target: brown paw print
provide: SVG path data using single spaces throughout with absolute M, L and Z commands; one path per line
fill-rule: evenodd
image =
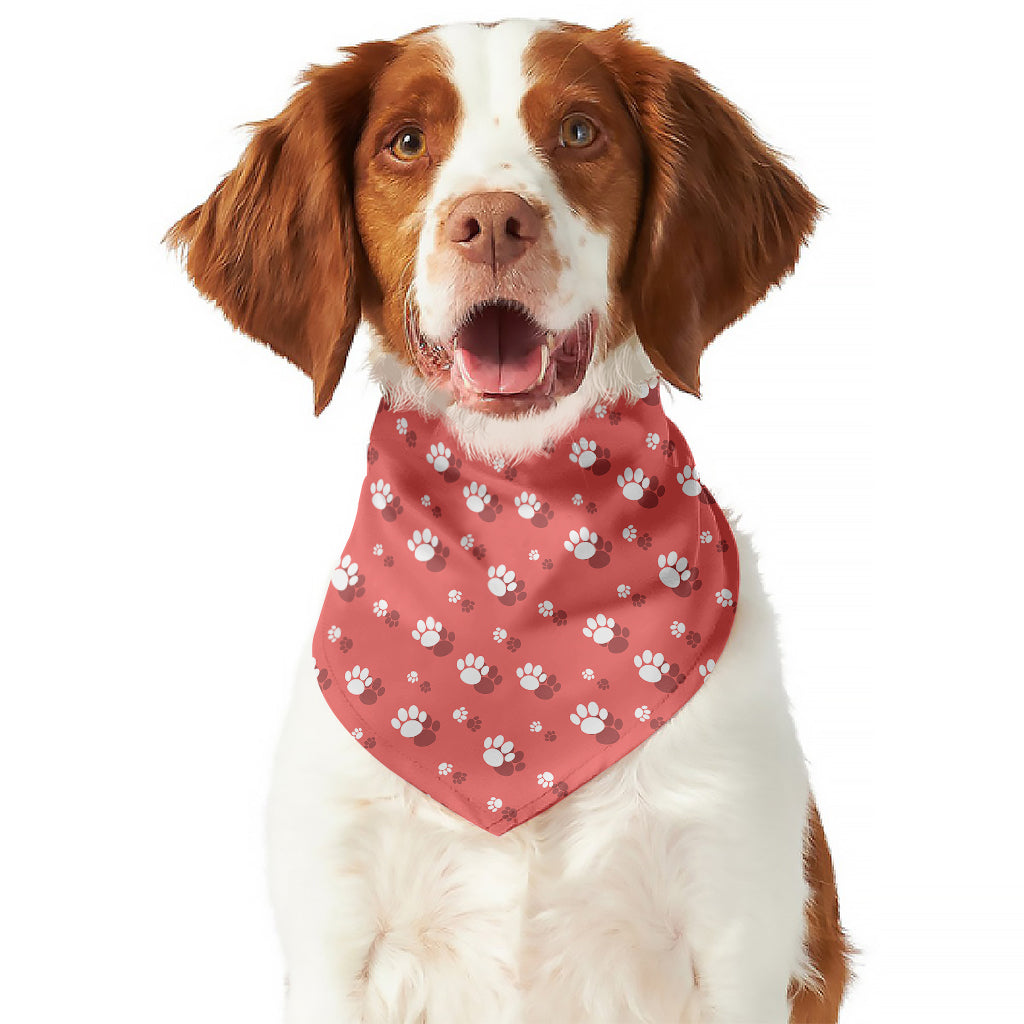
M 338 640 L 338 644 L 339 650 L 343 652 L 347 652 L 351 650 L 353 646 L 353 642 L 351 638 L 347 636 L 344 636 Z
M 631 603 L 636 607 L 642 607 L 646 602 L 646 596 L 642 594 L 633 594 L 631 597 Z
M 498 598 L 499 603 L 508 606 L 514 606 L 519 602 L 525 600 L 527 596 L 527 592 L 524 586 L 520 583 L 516 590 L 508 592 Z
M 440 639 L 430 650 L 435 656 L 440 657 L 446 656 L 452 652 L 455 639 L 455 633 L 440 625 L 438 630 Z
M 367 449 L 367 462 L 368 466 L 372 466 L 379 458 L 379 452 L 373 445 L 369 445 Z
M 561 689 L 561 685 L 557 681 L 556 676 L 552 674 L 548 674 L 547 679 L 538 686 L 533 692 L 535 696 L 542 700 L 549 700 Z
M 447 483 L 455 483 L 460 477 L 460 469 L 462 464 L 461 459 L 456 459 L 445 471 L 442 475 L 442 479 Z
M 510 651 L 514 652 L 520 649 L 522 645 L 521 640 L 517 637 L 509 637 L 506 641 L 506 648 Z
M 701 634 L 694 630 L 689 630 L 685 635 L 685 641 L 691 648 L 695 648 L 701 643 Z
M 516 818 L 517 814 L 517 809 L 513 807 L 504 807 L 502 810 L 502 820 L 512 820 Z
M 429 681 L 423 680 L 419 685 L 421 692 L 428 693 L 431 689 L 431 685 Z
M 367 705 L 373 705 L 386 691 L 379 678 L 375 678 L 366 687 L 359 696 L 360 701 Z
M 687 597 L 702 588 L 704 582 L 699 579 L 700 569 L 693 566 L 690 571 L 690 578 L 684 581 L 675 589 L 675 593 L 681 597 Z
M 504 763 L 494 769 L 497 774 L 504 776 L 509 776 L 518 771 L 524 770 L 525 766 L 524 753 L 520 750 L 516 750 L 513 759 Z
M 636 540 L 637 546 L 643 550 L 648 550 L 652 547 L 653 541 L 651 535 L 645 532 L 639 535 Z
M 555 513 L 548 502 L 542 502 L 535 512 L 533 518 L 529 520 L 534 527 L 541 528 L 545 528 L 551 521 L 554 517 Z
M 504 478 L 509 481 L 514 481 L 517 476 L 517 469 L 513 466 L 509 466 L 504 472 Z
M 609 745 L 617 742 L 620 738 L 620 731 L 623 726 L 622 720 L 618 718 L 613 718 L 609 712 L 609 716 L 605 721 L 605 728 L 599 733 L 595 737 L 598 743 L 605 745 Z
M 472 612 L 475 606 L 475 601 L 468 599 L 464 599 L 461 603 L 461 608 L 462 612 L 467 613 Z
M 559 627 L 566 625 L 568 620 L 567 618 L 567 614 L 564 610 L 558 609 L 552 615 L 552 624 Z
M 544 738 L 546 742 L 552 742 L 557 740 L 557 734 L 555 730 L 547 730 L 545 733 Z
M 613 653 L 620 653 L 626 650 L 628 646 L 629 629 L 616 622 L 611 628 L 614 635 L 607 645 L 607 649 Z
M 326 668 L 319 668 L 317 674 L 318 683 L 322 691 L 326 691 L 333 684 Z
M 482 722 L 479 716 L 472 716 L 465 723 L 467 728 L 471 731 L 476 732 L 481 728 Z
M 452 782 L 458 785 L 462 784 L 467 779 L 467 773 L 463 771 L 456 771 L 452 776 Z
M 568 794 L 568 787 L 566 783 L 560 780 L 561 781 L 556 782 L 552 788 L 552 794 L 560 798 Z
M 486 556 L 486 546 L 482 545 L 476 545 L 471 550 L 472 555 L 479 560 L 483 560 Z
M 665 456 L 667 460 L 670 460 L 676 449 L 676 445 L 674 441 L 675 440 L 667 439 L 660 443 L 660 449 Z
M 602 568 L 610 564 L 610 553 L 613 546 L 611 541 L 600 537 L 595 544 L 595 553 L 587 560 L 589 565 L 594 568 Z
M 638 502 L 641 507 L 650 509 L 657 506 L 661 497 L 665 495 L 665 486 L 660 483 L 657 476 L 652 476 L 648 485 Z
M 384 566 L 389 568 L 394 566 L 394 559 L 393 555 L 385 555 L 382 561 Z
M 478 693 L 487 694 L 493 692 L 495 688 L 501 684 L 502 680 L 502 676 L 498 671 L 496 666 L 490 666 L 487 671 L 473 687 Z
M 431 512 L 434 518 L 440 518 L 442 514 L 442 510 L 440 505 L 435 505 L 431 508 Z
M 542 568 L 546 570 L 552 569 L 554 565 L 552 558 L 545 558 L 542 563 Z
M 685 673 L 680 673 L 678 664 L 672 663 L 659 681 L 654 684 L 657 689 L 663 692 L 670 693 L 674 692 L 686 677 Z
M 396 494 L 394 498 L 381 512 L 382 518 L 387 522 L 392 522 L 396 520 L 398 516 L 403 513 L 404 509 L 402 505 L 401 500 Z
M 597 681 L 597 687 L 602 690 L 607 690 L 611 687 L 608 679 L 603 677 Z
M 436 549 L 433 558 L 424 564 L 429 572 L 442 572 L 445 568 L 450 554 L 450 550 L 448 546 L 441 546 Z
M 421 747 L 431 745 L 435 740 L 440 727 L 440 722 L 434 719 L 428 714 L 423 724 L 423 729 L 413 740 L 414 744 Z
M 405 440 L 408 447 L 415 448 L 417 443 L 417 434 L 410 429 L 405 436 Z
M 376 744 L 376 741 L 374 737 L 369 737 L 363 740 L 364 748 L 369 750 L 374 748 Z

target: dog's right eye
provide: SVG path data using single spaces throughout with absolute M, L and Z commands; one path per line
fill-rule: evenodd
M 411 162 L 417 160 L 426 153 L 426 139 L 422 130 L 414 126 L 410 126 L 402 129 L 393 137 L 388 147 L 391 153 L 399 160 L 403 162 Z

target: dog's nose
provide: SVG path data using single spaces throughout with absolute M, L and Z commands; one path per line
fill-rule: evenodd
M 539 236 L 541 229 L 541 214 L 518 193 L 504 191 L 475 193 L 462 198 L 450 212 L 445 227 L 447 240 L 471 262 L 488 264 L 495 270 L 518 260 Z

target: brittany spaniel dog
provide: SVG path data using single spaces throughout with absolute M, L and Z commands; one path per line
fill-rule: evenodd
M 732 105 L 687 67 L 630 38 L 626 25 L 600 31 L 557 22 L 510 21 L 434 28 L 349 48 L 339 64 L 312 67 L 282 113 L 258 124 L 238 166 L 167 237 L 186 254 L 189 277 L 237 327 L 295 364 L 312 379 L 317 414 L 329 404 L 360 323 L 371 332 L 370 368 L 391 419 L 407 410 L 432 432 L 412 456 L 450 482 L 454 505 L 485 520 L 501 507 L 468 470 L 490 466 L 500 484 L 571 443 L 556 476 L 608 470 L 609 452 L 577 433 L 612 408 L 643 408 L 661 381 L 696 395 L 703 348 L 791 271 L 819 212 L 816 200 Z M 689 674 L 708 683 L 584 778 L 562 785 L 536 761 L 517 775 L 522 755 L 503 735 L 475 737 L 458 723 L 466 707 L 420 710 L 427 687 L 351 666 L 329 691 L 332 672 L 309 660 L 300 676 L 278 756 L 270 806 L 271 889 L 288 966 L 287 1019 L 292 1024 L 371 1022 L 835 1022 L 848 977 L 849 948 L 840 923 L 832 864 L 782 686 L 775 624 L 747 537 L 730 532 L 742 585 L 724 651 Z M 494 785 L 538 778 L 544 813 L 516 812 L 491 795 L 475 821 L 443 789 L 431 795 L 385 763 L 384 749 L 441 742 L 456 731 L 467 742 L 482 744 Z M 636 725 L 631 705 L 607 717 L 617 687 L 660 685 L 635 701 L 639 721 L 664 694 L 668 657 L 635 647 L 622 655 L 634 681 L 601 679 L 559 728 L 607 744 Z M 538 626 L 606 655 L 627 633 L 585 602 L 565 614 L 527 600 Z M 395 595 L 456 557 L 437 543 L 446 512 L 438 505 L 434 527 L 421 525 L 390 577 Z M 325 695 L 385 705 L 392 694 L 377 755 Z M 640 514 L 666 492 L 646 471 L 613 464 L 604 480 Z M 366 509 L 427 516 L 416 493 L 398 494 L 370 466 Z M 599 514 L 563 542 L 584 572 L 602 564 Z M 504 691 L 541 708 L 540 668 L 509 663 Z M 556 514 L 514 486 L 503 514 L 509 530 Z M 442 676 L 442 622 L 411 608 L 415 637 Z M 675 550 L 655 567 L 665 588 L 695 592 L 699 582 Z M 355 609 L 370 577 L 346 557 L 333 586 Z M 464 692 L 483 706 L 484 651 L 458 661 Z M 489 569 L 491 592 L 515 606 L 515 573 L 503 564 Z M 379 599 L 373 607 L 397 645 L 412 624 Z M 679 501 L 702 490 L 688 464 L 668 479 Z M 632 596 L 634 637 L 657 617 Z M 671 461 L 675 443 L 648 431 L 647 446 Z M 639 551 L 627 524 L 610 557 Z M 472 620 L 474 603 L 452 588 L 465 618 Z M 391 656 L 380 639 L 365 658 Z M 723 586 L 714 614 L 733 601 Z M 672 620 L 682 654 L 684 623 Z

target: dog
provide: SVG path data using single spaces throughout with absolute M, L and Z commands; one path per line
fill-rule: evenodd
M 848 980 L 850 948 L 840 922 L 833 867 L 783 690 L 775 626 L 749 539 L 728 523 L 700 481 L 677 429 L 659 416 L 658 383 L 697 394 L 702 349 L 791 271 L 820 211 L 816 200 L 733 106 L 688 67 L 633 39 L 626 23 L 601 31 L 558 22 L 511 21 L 434 28 L 348 48 L 340 64 L 312 67 L 281 114 L 257 124 L 243 157 L 207 200 L 172 227 L 166 241 L 184 253 L 192 282 L 240 329 L 294 363 L 312 379 L 317 415 L 330 403 L 359 324 L 371 331 L 370 371 L 384 394 L 353 539 L 366 523 L 366 555 L 346 554 L 331 580 L 315 658 L 303 662 L 277 759 L 269 811 L 271 892 L 288 966 L 287 1021 L 296 1024 L 354 1021 L 835 1022 Z M 414 604 L 458 566 L 456 579 L 522 628 L 493 630 L 507 677 L 500 688 L 493 652 L 463 650 L 438 610 Z M 542 719 L 565 697 L 558 726 L 569 742 L 563 781 L 510 735 L 471 732 L 496 692 Z M 573 491 L 592 486 L 607 506 L 700 530 L 688 552 L 641 552 L 632 521 L 612 532 L 597 502 Z M 614 667 L 599 681 L 588 667 L 558 695 L 553 674 L 526 658 L 531 644 L 543 644 L 546 662 L 578 649 Z M 637 567 L 652 603 L 620 583 L 617 596 L 632 617 L 632 637 L 605 612 L 616 558 Z M 703 613 L 723 644 L 697 666 L 682 633 L 705 580 Z M 659 481 L 643 466 L 616 465 L 612 426 L 635 423 L 643 459 L 677 471 Z M 467 515 L 492 544 L 520 543 L 528 573 L 490 558 L 472 530 L 458 536 Z M 492 621 L 454 584 L 448 592 L 460 634 Z M 421 656 L 434 681 L 377 670 L 409 649 Z M 671 598 L 676 656 L 645 639 Z M 386 577 L 375 533 L 403 523 L 406 528 Z M 427 762 L 451 738 L 454 762 L 477 743 L 459 792 L 452 761 Z M 337 618 L 365 652 L 362 666 L 339 653 Z M 537 793 L 513 808 L 489 792 L 530 783 Z M 529 489 L 535 474 L 565 499 L 557 508 Z M 534 600 L 555 579 L 572 608 Z M 544 536 L 554 570 L 547 578 L 529 538 Z M 378 457 L 396 474 L 415 464 L 407 486 L 384 479 Z M 417 481 L 435 481 L 420 507 Z M 392 603 L 372 591 L 386 578 Z

